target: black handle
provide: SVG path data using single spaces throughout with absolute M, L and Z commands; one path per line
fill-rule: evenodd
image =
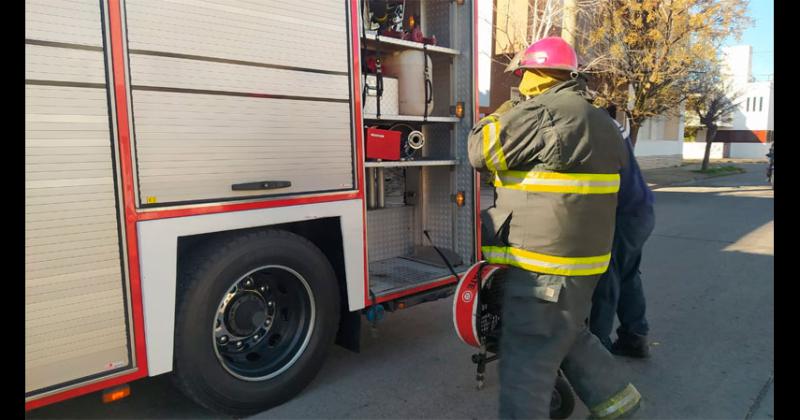
M 231 186 L 232 190 L 237 191 L 262 190 L 266 190 L 286 188 L 291 187 L 291 181 L 260 181 L 258 182 L 251 182 L 235 184 Z

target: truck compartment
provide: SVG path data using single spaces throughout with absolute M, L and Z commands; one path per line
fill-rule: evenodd
M 428 43 L 434 35 L 436 43 L 425 45 L 412 39 L 399 39 L 385 29 L 366 28 L 361 38 L 364 51 L 366 90 L 372 96 L 364 116 L 365 128 L 405 130 L 396 124 L 402 124 L 422 133 L 425 144 L 408 157 L 405 153 L 400 160 L 366 159 L 365 167 L 368 249 L 369 290 L 380 301 L 440 286 L 453 276 L 432 245 L 438 246 L 457 271 L 464 271 L 476 258 L 475 242 L 474 173 L 467 159 L 467 137 L 472 125 L 473 92 L 472 45 L 470 36 L 453 36 L 472 33 L 470 6 L 460 6 L 455 3 L 429 0 L 402 1 L 388 0 L 389 9 L 404 5 L 403 29 L 408 32 L 410 15 Z M 377 57 L 382 59 L 383 76 L 390 81 L 382 86 L 386 104 L 378 116 L 375 107 L 376 67 L 372 61 Z M 424 103 L 426 79 L 432 103 L 426 116 Z M 400 21 L 398 13 L 389 13 L 390 20 Z M 403 100 L 417 101 L 411 106 L 403 106 Z M 433 244 L 424 235 L 425 230 L 430 234 Z M 365 136 L 365 142 L 375 141 Z

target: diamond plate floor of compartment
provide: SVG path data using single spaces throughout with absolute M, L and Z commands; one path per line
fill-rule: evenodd
M 438 280 L 447 277 L 450 273 L 449 269 L 417 262 L 401 257 L 370 262 L 369 267 L 369 288 L 378 296 L 400 291 Z M 460 274 L 465 269 L 464 266 L 455 267 L 456 272 Z

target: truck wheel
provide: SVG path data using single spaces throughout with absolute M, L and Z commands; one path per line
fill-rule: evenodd
M 188 259 L 180 276 L 174 350 L 174 379 L 178 388 L 197 403 L 216 412 L 238 416 L 259 412 L 283 403 L 297 394 L 308 385 L 318 372 L 335 338 L 339 319 L 339 294 L 336 276 L 327 258 L 314 244 L 299 236 L 285 231 L 269 230 L 245 234 L 203 246 Z
M 575 404 L 575 398 L 572 390 L 567 380 L 560 375 L 557 378 L 551 401 L 550 414 L 550 419 L 568 419 L 574 410 Z

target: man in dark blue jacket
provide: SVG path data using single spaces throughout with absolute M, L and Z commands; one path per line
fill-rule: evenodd
M 608 271 L 601 278 L 594 292 L 589 328 L 612 353 L 629 357 L 644 358 L 649 357 L 649 346 L 646 338 L 649 329 L 645 314 L 646 306 L 639 269 L 642 255 L 642 248 L 653 230 L 655 222 L 653 203 L 654 198 L 642 175 L 634 155 L 633 147 L 628 134 L 620 125 L 629 153 L 629 163 L 620 172 L 621 176 L 612 255 Z M 610 337 L 614 322 L 615 315 L 619 317 L 620 325 L 617 331 L 617 340 L 612 344 Z

